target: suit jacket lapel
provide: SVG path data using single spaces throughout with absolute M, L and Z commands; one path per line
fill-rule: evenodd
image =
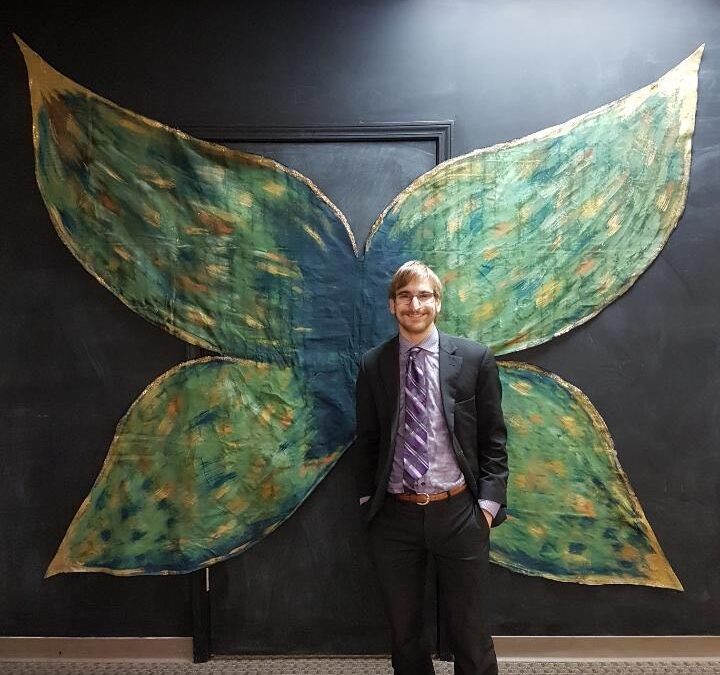
M 439 336 L 439 371 L 440 387 L 444 414 L 451 437 L 454 432 L 454 409 L 457 378 L 462 364 L 462 357 L 455 354 L 456 350 L 455 345 L 450 337 L 440 331 Z

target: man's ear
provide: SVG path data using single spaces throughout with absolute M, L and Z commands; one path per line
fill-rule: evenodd
M 392 298 L 388 298 L 388 308 L 390 312 L 394 317 L 395 315 L 395 302 Z
M 442 303 L 441 302 L 438 298 L 436 301 L 436 314 L 439 314 L 440 312 Z

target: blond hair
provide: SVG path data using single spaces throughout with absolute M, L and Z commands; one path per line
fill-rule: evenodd
M 434 271 L 427 265 L 420 261 L 412 260 L 405 263 L 398 268 L 392 278 L 388 290 L 388 299 L 394 299 L 397 291 L 405 286 L 413 280 L 418 280 L 429 281 L 436 299 L 442 300 L 442 283 Z

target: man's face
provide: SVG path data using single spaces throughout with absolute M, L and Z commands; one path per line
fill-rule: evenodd
M 395 317 L 401 329 L 408 335 L 418 335 L 426 332 L 434 322 L 440 310 L 441 302 L 434 296 L 432 287 L 428 280 L 416 279 L 411 281 L 397 291 L 394 299 L 389 299 L 389 310 Z

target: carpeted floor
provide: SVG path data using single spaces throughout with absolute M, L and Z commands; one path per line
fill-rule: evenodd
M 108 661 L 102 662 L 84 661 L 0 662 L 0 673 L 11 675 L 235 675 L 392 675 L 389 661 L 381 659 L 356 659 L 352 658 L 330 659 L 307 658 L 303 659 L 264 659 L 217 659 L 205 664 L 194 664 L 182 662 L 138 662 Z M 499 675 L 720 675 L 720 661 L 652 662 L 630 662 L 614 661 L 592 662 L 550 662 L 502 661 Z M 452 663 L 436 662 L 436 675 L 452 675 Z

